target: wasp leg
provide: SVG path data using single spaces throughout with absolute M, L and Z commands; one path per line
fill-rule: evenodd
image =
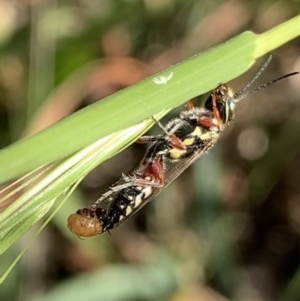
M 172 146 L 172 147 L 177 148 L 181 150 L 185 149 L 187 147 L 183 144 L 182 140 L 175 135 L 173 134 L 168 134 L 168 136 L 167 137 L 163 136 L 144 136 L 138 139 L 137 142 L 138 143 L 147 143 L 156 142 L 154 143 L 161 142 L 165 142 Z
M 168 138 L 166 139 L 167 143 L 173 147 L 178 149 L 181 150 L 185 150 L 186 148 L 186 147 L 182 141 L 182 140 L 172 133 L 170 133 L 157 119 L 156 121 L 159 126 L 164 132 Z M 174 125 L 179 125 L 180 123 L 180 121 L 176 120 L 174 120 Z M 155 120 L 153 117 L 152 118 Z
M 131 182 L 127 182 L 125 183 L 110 187 L 108 191 L 102 194 L 100 198 L 95 201 L 90 207 L 91 210 L 95 210 L 98 208 L 99 204 L 106 200 L 111 196 L 116 193 L 124 189 L 132 186 L 132 184 Z M 125 176 L 123 174 L 123 180 Z
M 204 116 L 198 116 L 197 119 L 197 124 L 200 125 L 201 125 L 207 128 L 217 127 L 219 129 L 222 127 L 223 123 L 223 122 L 220 116 L 220 113 L 217 107 L 217 101 L 216 96 L 215 94 L 211 94 L 212 102 L 212 107 L 213 119 L 212 117 L 203 115 Z
M 215 119 L 216 119 L 219 126 L 219 128 L 222 124 L 223 123 L 221 117 L 220 118 L 220 113 L 217 107 L 217 99 L 215 94 L 211 94 L 213 107 L 213 115 Z
M 164 186 L 164 164 L 161 160 L 157 158 L 153 158 L 151 163 L 145 168 L 144 169 L 137 172 L 137 174 L 130 178 L 133 184 L 133 185 L 142 186 L 149 186 L 157 188 L 160 188 Z
M 153 159 L 150 165 L 138 171 L 132 176 L 127 176 L 123 174 L 122 178 L 125 183 L 120 184 L 109 188 L 110 189 L 106 192 L 90 206 L 91 210 L 95 210 L 98 208 L 99 204 L 106 200 L 111 196 L 116 193 L 126 188 L 133 186 L 149 186 L 157 188 L 163 187 L 164 183 L 164 165 L 157 159 Z
M 217 125 L 211 118 L 206 117 L 202 117 L 200 118 L 199 118 L 197 122 L 198 124 L 208 128 L 214 127 L 218 127 L 218 123 Z
M 176 136 L 176 135 L 169 133 L 166 132 L 166 136 L 144 136 L 140 137 L 137 141 L 137 143 L 142 143 L 140 144 L 147 143 L 153 143 L 164 142 L 170 145 L 175 148 L 177 148 L 181 150 L 184 150 L 186 147 L 183 143 L 181 139 Z M 161 124 L 160 127 L 161 127 L 165 130 Z
M 166 141 L 165 137 L 161 135 L 157 136 L 143 136 L 139 138 L 136 142 L 137 143 L 143 144 L 146 143 L 158 142 L 162 142 Z
M 153 117 L 152 117 L 153 119 L 159 126 L 163 131 L 165 134 L 166 135 L 148 136 L 143 136 L 139 138 L 136 142 L 139 143 L 143 143 L 160 142 L 164 142 L 168 140 L 168 136 L 170 135 L 169 130 L 170 129 L 181 122 L 182 121 L 178 118 L 175 118 L 168 122 L 168 123 L 165 128 L 158 120 L 157 120 Z
M 194 105 L 192 101 L 190 100 L 188 101 L 187 102 L 185 105 L 188 111 L 189 110 L 193 110 L 194 109 Z

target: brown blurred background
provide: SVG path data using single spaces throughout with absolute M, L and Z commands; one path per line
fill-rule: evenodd
M 169 187 L 135 216 L 108 235 L 82 240 L 70 234 L 66 228 L 66 219 L 74 203 L 84 206 L 91 203 L 123 173 L 131 172 L 137 165 L 145 150 L 144 145 L 134 145 L 92 171 L 35 242 L 0 288 L 0 300 L 54 300 L 75 301 L 164 300 L 177 301 L 200 300 L 218 301 L 229 300 L 300 300 L 299 242 L 300 237 L 300 78 L 296 76 L 271 87 L 240 103 L 237 109 L 236 120 L 225 132 L 215 148 L 197 162 Z M 300 13 L 300 2 L 296 0 L 264 1 L 130 0 L 38 0 L 32 1 L 0 0 L 0 148 L 4 147 L 24 135 L 31 134 L 104 97 L 172 64 L 226 40 L 246 30 L 261 33 Z M 273 61 L 258 81 L 263 82 L 289 72 L 300 70 L 300 43 L 297 39 L 273 52 Z M 30 233 L 0 258 L 0 269 L 4 269 L 28 242 Z M 242 88 L 261 65 L 263 61 L 231 84 L 234 89 Z M 179 113 L 178 107 L 164 121 Z

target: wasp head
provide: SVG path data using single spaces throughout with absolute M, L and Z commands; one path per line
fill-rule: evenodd
M 220 84 L 217 88 L 216 87 L 208 98 L 205 103 L 205 108 L 212 112 L 213 111 L 214 103 L 215 102 L 216 107 L 223 122 L 225 124 L 233 119 L 235 110 L 235 104 L 234 93 L 230 87 L 229 87 L 225 84 Z

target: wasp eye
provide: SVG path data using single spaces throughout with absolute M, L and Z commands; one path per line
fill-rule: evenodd
M 222 87 L 221 93 L 223 96 L 227 94 L 227 87 L 223 86 Z

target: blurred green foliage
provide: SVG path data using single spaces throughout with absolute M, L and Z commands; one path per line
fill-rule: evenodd
M 144 151 L 143 147 L 133 146 L 96 169 L 86 177 L 81 186 L 38 238 L 0 289 L 0 300 L 86 300 L 258 300 L 299 300 L 297 282 L 299 271 L 299 173 L 300 167 L 299 146 L 299 79 L 292 79 L 274 86 L 239 105 L 236 122 L 228 129 L 212 152 L 205 156 L 138 214 L 108 235 L 87 240 L 80 240 L 66 232 L 66 217 L 78 206 L 90 203 L 123 172 L 127 173 L 137 165 Z M 138 1 L 81 1 L 53 0 L 26 2 L 1 0 L 0 6 L 0 147 L 5 147 L 25 134 L 30 134 L 120 89 L 209 47 L 214 46 L 246 30 L 262 33 L 300 13 L 299 1 L 220 1 L 214 2 L 190 0 Z M 299 39 L 273 52 L 275 58 L 261 80 L 273 78 L 280 74 L 299 69 Z M 30 240 L 26 235 L 0 259 L 1 272 Z M 235 81 L 233 87 L 243 87 L 251 75 L 245 75 Z M 99 58 L 104 60 L 102 65 L 96 63 Z

